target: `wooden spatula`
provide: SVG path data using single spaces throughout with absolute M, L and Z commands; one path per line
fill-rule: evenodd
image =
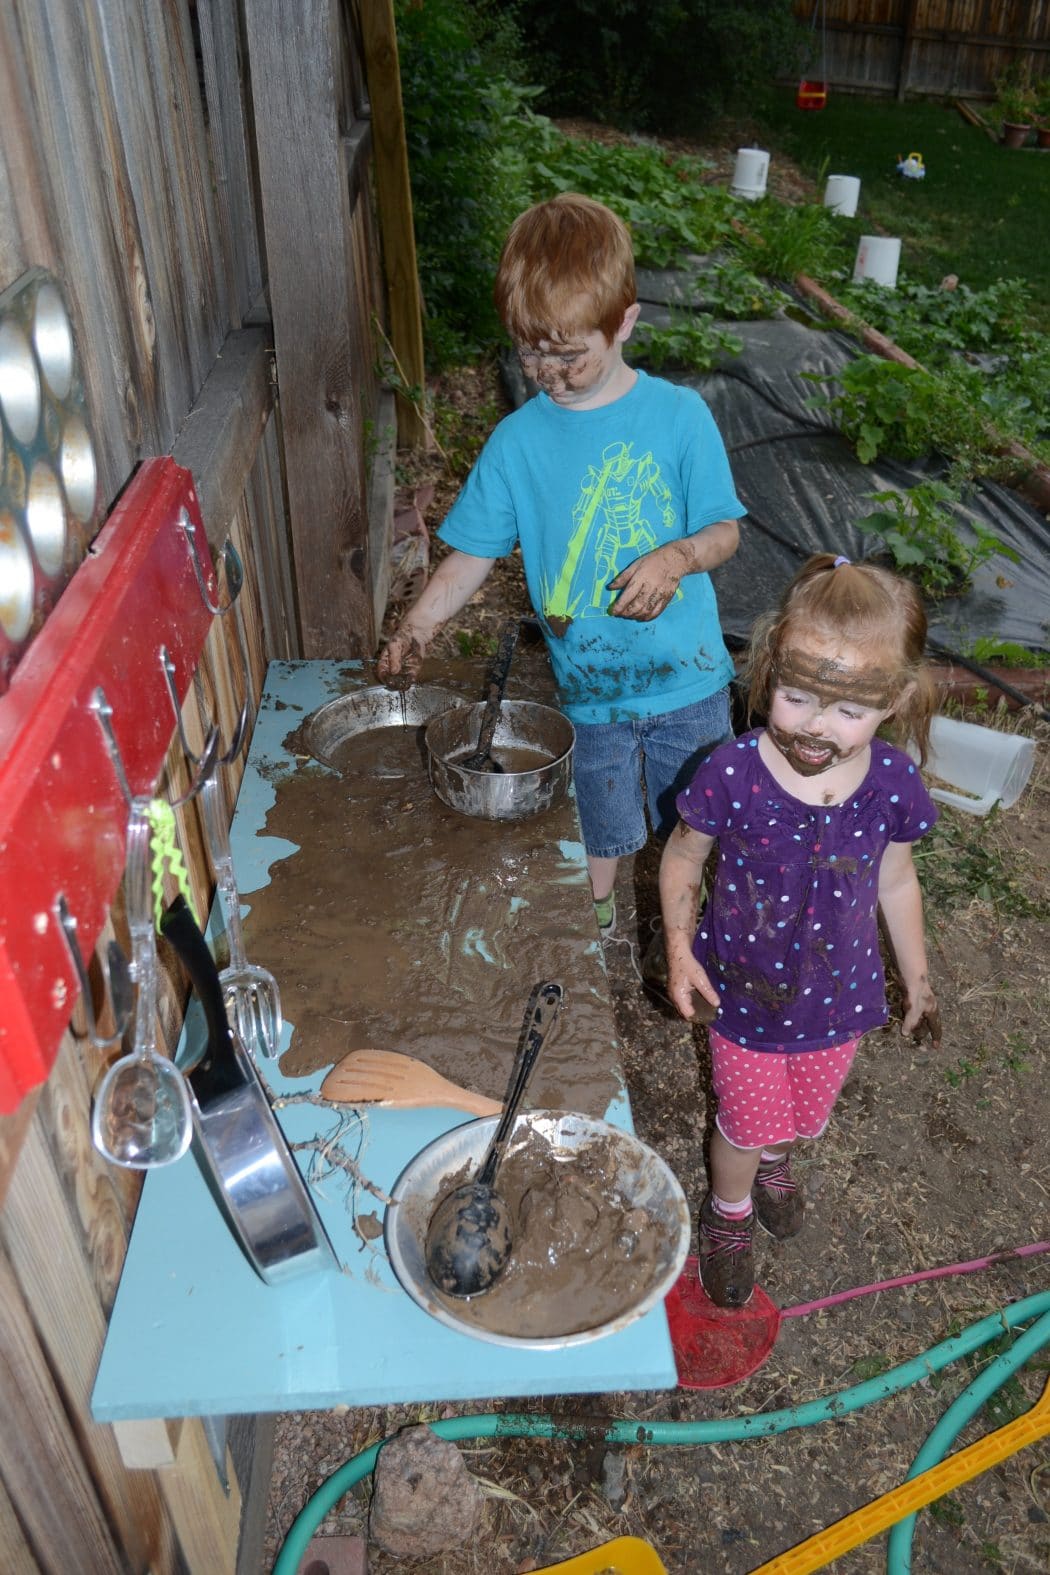
M 503 1107 L 499 1102 L 454 1084 L 420 1060 L 400 1053 L 374 1049 L 361 1049 L 350 1053 L 334 1066 L 323 1081 L 320 1091 L 322 1097 L 334 1102 L 353 1104 L 372 1103 L 401 1108 L 450 1107 L 480 1116 L 497 1115 Z

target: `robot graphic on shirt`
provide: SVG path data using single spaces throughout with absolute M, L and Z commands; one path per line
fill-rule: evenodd
M 563 565 L 552 587 L 544 586 L 543 611 L 548 621 L 563 625 L 570 620 L 607 615 L 610 599 L 608 584 L 629 563 L 660 545 L 656 530 L 672 531 L 678 521 L 672 496 L 650 451 L 634 459 L 630 444 L 618 442 L 603 450 L 600 469 L 590 465 L 572 512 L 573 528 Z

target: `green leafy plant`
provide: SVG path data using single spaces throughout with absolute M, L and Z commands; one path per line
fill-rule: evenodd
M 672 322 L 663 328 L 641 323 L 629 345 L 632 360 L 641 360 L 658 371 L 667 365 L 698 371 L 709 371 L 724 354 L 738 355 L 742 347 L 742 340 L 704 313 L 683 311 L 672 313 Z
M 747 218 L 743 228 L 734 234 L 734 243 L 755 269 L 768 277 L 791 280 L 800 272 L 820 279 L 828 277 L 844 265 L 850 249 L 841 225 L 830 211 L 821 204 L 786 205 L 769 196 L 747 206 Z
M 992 664 L 1008 668 L 1041 669 L 1050 668 L 1050 653 L 1043 651 L 1034 651 L 1018 643 L 993 637 L 980 637 L 973 642 L 966 654 L 972 657 L 974 661 L 984 665 Z
M 1022 68 L 1002 73 L 995 81 L 996 93 L 995 107 L 1003 121 L 1018 125 L 1031 125 L 1036 113 L 1036 97 L 1028 74 Z
M 952 458 L 954 480 L 980 475 L 1002 475 L 1005 463 L 992 451 L 983 414 L 974 408 L 968 395 L 947 378 L 874 355 L 863 355 L 850 362 L 834 375 L 842 390 L 837 394 L 813 396 L 810 405 L 831 411 L 863 463 L 870 464 L 881 453 L 908 460 L 933 452 Z M 822 385 L 826 380 L 823 374 L 801 373 L 805 380 Z
M 891 488 L 867 495 L 883 507 L 857 521 L 862 532 L 878 537 L 899 571 L 916 580 L 926 595 L 933 598 L 966 588 L 976 568 L 998 553 L 1016 562 L 1018 554 L 976 521 L 972 523 L 973 540 L 962 539 L 949 506 L 959 501 L 958 493 L 945 482 L 929 479 L 901 492 Z

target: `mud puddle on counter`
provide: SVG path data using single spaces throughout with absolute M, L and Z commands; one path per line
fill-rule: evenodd
M 574 815 L 566 805 L 524 822 L 491 822 L 459 815 L 436 799 L 427 777 L 422 729 L 385 727 L 346 740 L 332 757 L 339 777 L 308 760 L 278 782 L 264 833 L 298 844 L 298 852 L 271 865 L 269 884 L 246 895 L 245 939 L 250 957 L 277 977 L 294 1038 L 280 1065 L 288 1077 L 309 1077 L 356 1049 L 376 1048 L 416 1055 L 454 1082 L 501 1100 L 529 990 L 541 978 L 559 979 L 567 992 L 562 1021 L 536 1072 L 533 1102 L 601 1115 L 622 1087 L 616 1045 L 610 1034 L 607 981 L 596 951 L 589 890 L 583 868 L 566 857 L 559 843 L 578 838 Z

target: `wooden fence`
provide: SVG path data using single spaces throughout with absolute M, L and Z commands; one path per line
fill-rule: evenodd
M 906 97 L 990 98 L 995 94 L 995 79 L 1010 67 L 1023 67 L 1034 77 L 1050 76 L 1050 0 L 795 0 L 795 15 L 809 27 L 809 49 L 800 62 L 799 75 L 827 81 L 834 89 Z
M 392 499 L 393 400 L 377 376 L 373 322 L 390 323 L 373 189 L 385 205 L 384 234 L 403 232 L 404 178 L 395 122 L 386 121 L 384 170 L 373 170 L 372 114 L 356 0 L 189 0 L 26 0 L 0 6 L 0 293 L 34 267 L 58 278 L 70 306 L 105 512 L 145 456 L 170 454 L 193 472 L 212 552 L 231 536 L 245 565 L 241 643 L 232 618 L 214 621 L 182 718 L 197 748 L 213 715 L 228 740 L 246 690 L 257 701 L 269 659 L 371 652 L 382 607 Z M 90 1144 L 90 1096 L 108 1056 L 92 1047 L 78 1007 L 48 1082 L 0 1122 L 0 1541 L 4 1571 L 222 1574 L 235 1568 L 243 1505 L 249 1503 L 241 1567 L 256 1569 L 268 1474 L 265 1424 L 248 1419 L 235 1430 L 230 1492 L 223 1491 L 201 1420 L 172 1421 L 158 1428 L 94 1425 L 88 1403 L 139 1193 L 139 1174 L 107 1166 Z M 193 803 L 177 813 L 179 836 L 198 903 L 207 911 L 213 884 Z M 181 1026 L 186 985 L 164 973 L 158 1017 L 163 1042 L 173 1048 Z M 393 35 L 390 3 L 366 0 L 380 78 L 389 71 Z M 187 764 L 175 740 L 158 788 L 172 797 L 187 784 Z M 405 341 L 419 304 L 402 280 L 398 308 L 402 353 L 420 374 Z M 98 944 L 115 937 L 129 949 L 123 899 L 119 894 Z M 231 814 L 244 755 L 222 773 Z

